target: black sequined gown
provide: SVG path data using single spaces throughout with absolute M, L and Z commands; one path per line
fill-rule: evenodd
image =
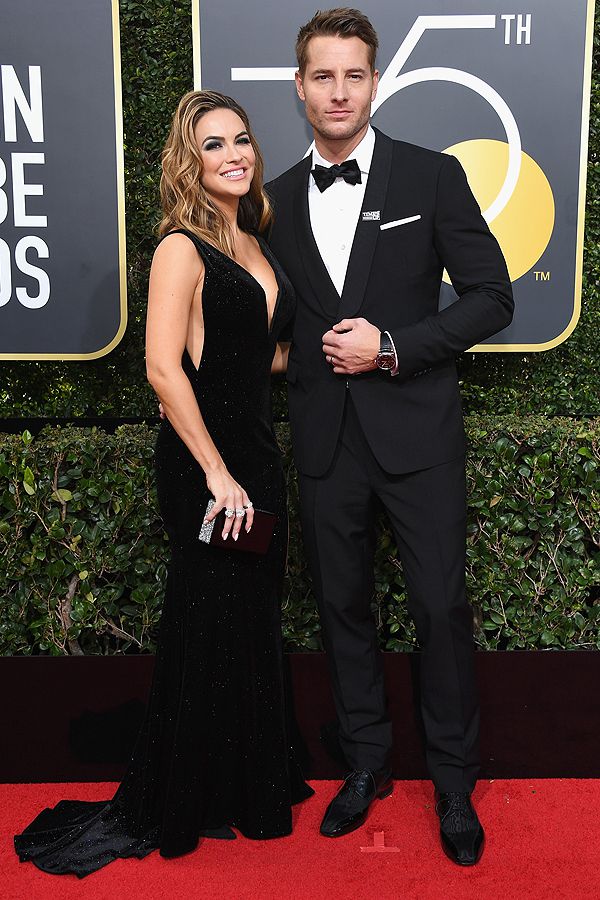
M 313 793 L 302 778 L 287 739 L 280 618 L 280 600 L 287 541 L 287 520 L 284 475 L 271 421 L 270 368 L 277 339 L 294 314 L 294 299 L 290 284 L 265 244 L 260 244 L 277 277 L 279 292 L 269 328 L 265 291 L 247 271 L 216 249 L 190 235 L 204 261 L 203 312 L 206 338 L 198 371 L 185 351 L 182 364 L 195 393 L 207 427 L 231 474 L 245 489 L 256 507 L 276 512 L 280 519 L 266 557 L 212 548 L 196 540 L 209 497 L 204 474 L 170 424 L 162 423 L 156 447 L 158 497 L 172 552 L 148 712 L 128 771 L 113 800 L 105 802 L 64 801 L 42 812 L 14 842 L 21 861 L 30 860 L 46 872 L 86 875 L 118 857 L 142 857 L 158 847 L 164 857 L 178 856 L 195 849 L 202 831 L 232 824 L 249 838 L 264 839 L 290 834 L 292 805 Z

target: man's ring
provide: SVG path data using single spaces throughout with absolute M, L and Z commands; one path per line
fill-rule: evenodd
M 330 365 L 333 361 L 333 357 L 330 355 L 329 354 L 327 358 Z
M 225 514 L 226 518 L 231 518 L 235 515 L 235 510 L 231 508 L 225 508 Z
M 245 515 L 245 511 L 242 507 L 242 509 L 235 508 L 235 515 L 237 518 L 241 518 Z

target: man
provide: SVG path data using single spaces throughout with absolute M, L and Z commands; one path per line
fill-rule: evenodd
M 465 442 L 455 361 L 457 354 L 510 324 L 513 308 L 511 287 L 503 257 L 474 200 L 461 167 L 455 158 L 392 140 L 369 125 L 370 108 L 377 91 L 376 34 L 365 15 L 348 8 L 317 13 L 298 33 L 296 87 L 315 137 L 314 152 L 266 187 L 276 209 L 270 244 L 297 290 L 298 306 L 287 372 L 291 429 L 299 481 L 304 542 L 317 597 L 330 668 L 342 747 L 352 771 L 325 813 L 320 832 L 330 838 L 350 832 L 364 822 L 372 802 L 391 793 L 391 725 L 387 716 L 381 659 L 370 605 L 373 589 L 373 508 L 376 497 L 383 502 L 394 531 L 422 652 L 421 685 L 428 768 L 436 788 L 443 848 L 454 861 L 465 866 L 478 862 L 485 835 L 469 799 L 477 778 L 478 707 L 473 662 L 472 617 L 465 596 Z M 442 269 L 446 268 L 460 300 L 438 312 Z

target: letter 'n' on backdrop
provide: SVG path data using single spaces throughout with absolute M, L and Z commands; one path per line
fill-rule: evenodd
M 557 346 L 571 334 L 580 318 L 586 171 L 594 13 L 594 0 L 531 0 L 513 11 L 499 0 L 402 0 L 362 0 L 359 6 L 370 18 L 381 39 L 377 65 L 382 76 L 373 109 L 373 123 L 392 137 L 455 155 L 461 162 L 484 215 L 505 253 L 514 289 L 516 309 L 512 325 L 474 350 L 493 351 L 539 351 Z M 247 109 L 265 156 L 267 180 L 291 166 L 304 155 L 312 139 L 293 85 L 295 66 L 294 44 L 298 30 L 320 8 L 336 5 L 297 0 L 293 3 L 266 4 L 259 0 L 192 0 L 195 85 L 233 95 Z M 439 303 L 444 307 L 457 298 L 446 278 Z M 400 210 L 396 219 L 417 212 Z
M 123 168 L 123 148 L 118 0 L 102 0 L 75 4 L 70 0 L 20 0 L 6 5 L 0 33 L 0 359 L 94 359 L 110 352 L 123 336 L 127 318 Z

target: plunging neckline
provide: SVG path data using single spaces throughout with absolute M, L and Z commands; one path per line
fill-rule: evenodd
M 260 252 L 271 268 L 273 272 L 277 286 L 277 292 L 271 316 L 269 320 L 269 311 L 267 291 L 254 275 L 240 263 L 232 257 L 225 253 L 219 248 L 185 229 L 176 229 L 166 234 L 183 233 L 187 235 L 192 241 L 196 240 L 204 244 L 212 249 L 231 262 L 248 276 L 259 288 L 262 292 L 264 297 L 264 304 L 267 326 L 267 337 L 271 336 L 275 319 L 278 309 L 283 288 L 282 283 L 276 268 L 270 261 L 264 251 L 260 241 L 256 236 L 250 234 L 256 241 Z
M 269 337 L 272 333 L 273 327 L 282 291 L 282 285 L 275 267 L 271 263 L 265 254 L 259 241 L 255 238 L 260 252 L 263 257 L 271 268 L 274 275 L 277 287 L 277 292 L 271 316 L 269 320 L 269 309 L 267 292 L 259 280 L 244 266 L 232 257 L 210 243 L 209 245 L 247 275 L 260 289 L 264 296 L 264 301 L 267 323 L 267 333 Z

